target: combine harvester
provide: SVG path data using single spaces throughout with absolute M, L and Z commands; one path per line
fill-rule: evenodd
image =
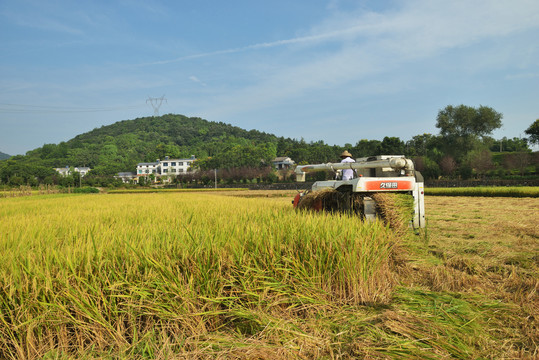
M 358 159 L 354 162 L 300 165 L 295 168 L 296 181 L 301 182 L 305 181 L 306 172 L 323 171 L 334 171 L 337 180 L 318 181 L 313 184 L 311 190 L 297 194 L 293 202 L 294 208 L 305 208 L 317 210 L 340 211 L 347 211 L 359 213 L 364 220 L 373 220 L 380 215 L 380 207 L 375 200 L 378 193 L 402 193 L 411 195 L 413 199 L 413 217 L 410 222 L 411 226 L 416 229 L 425 227 L 424 188 L 423 176 L 415 170 L 412 160 L 403 156 L 382 155 Z M 343 169 L 353 169 L 357 177 L 348 180 L 342 180 L 341 174 Z

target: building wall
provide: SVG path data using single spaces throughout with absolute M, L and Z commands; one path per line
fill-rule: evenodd
M 193 157 L 189 159 L 171 159 L 159 160 L 154 163 L 139 163 L 137 166 L 137 176 L 146 176 L 153 173 L 157 176 L 174 176 L 182 174 L 188 173 L 191 166 L 196 159 Z
M 187 173 L 189 169 L 193 162 L 193 160 L 181 159 L 168 159 L 170 160 L 165 160 L 161 162 L 161 170 L 160 175 L 178 175 Z

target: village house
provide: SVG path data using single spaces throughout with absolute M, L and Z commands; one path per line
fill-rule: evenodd
M 58 172 L 61 176 L 67 176 L 72 175 L 74 171 L 75 172 L 79 173 L 81 177 L 84 177 L 91 169 L 88 167 L 71 167 L 67 166 L 63 168 L 54 168 L 54 170 Z
M 153 173 L 157 177 L 162 177 L 175 176 L 185 174 L 192 171 L 192 166 L 196 159 L 193 154 L 190 158 L 184 159 L 172 159 L 166 156 L 164 160 L 157 159 L 156 162 L 146 162 L 137 164 L 137 169 L 136 173 L 137 177 L 144 176 L 148 176 Z
M 276 158 L 272 160 L 272 165 L 274 166 L 276 170 L 285 170 L 289 169 L 295 165 L 295 162 L 289 157 L 276 157 Z
M 138 178 L 136 173 L 132 172 L 120 172 L 114 177 L 121 180 L 124 183 L 138 182 Z

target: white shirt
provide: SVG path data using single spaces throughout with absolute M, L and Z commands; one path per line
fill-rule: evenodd
M 354 171 L 351 169 L 343 169 L 342 174 L 342 180 L 349 180 L 353 178 L 354 176 Z M 350 157 L 346 157 L 340 162 L 343 163 L 348 163 L 355 162 L 355 160 Z

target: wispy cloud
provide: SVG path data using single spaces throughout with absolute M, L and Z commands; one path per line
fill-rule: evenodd
M 298 98 L 311 91 L 333 88 L 337 90 L 344 84 L 356 83 L 359 92 L 362 86 L 371 83 L 368 79 L 374 75 L 395 70 L 407 63 L 423 61 L 451 50 L 460 50 L 488 39 L 496 40 L 525 31 L 539 28 L 539 2 L 526 0 L 498 3 L 487 1 L 435 1 L 419 0 L 407 2 L 403 8 L 385 13 L 361 12 L 346 14 L 338 14 L 315 27 L 304 35 L 288 39 L 205 53 L 169 60 L 175 61 L 281 46 L 307 44 L 320 51 L 316 56 L 295 64 L 287 63 L 280 64 L 277 71 L 269 73 L 263 80 L 254 85 L 220 95 L 218 99 L 213 99 L 207 113 L 214 118 L 245 112 L 274 105 L 283 99 Z M 321 46 L 329 42 L 337 42 L 341 47 L 328 51 Z M 507 62 L 511 57 L 501 56 L 490 61 Z M 394 84 L 389 84 L 385 90 L 394 93 Z M 385 91 L 379 87 L 377 91 Z
M 417 56 L 428 55 L 443 49 L 469 45 L 486 37 L 501 36 L 527 29 L 539 27 L 539 2 L 532 0 L 520 0 L 502 3 L 485 0 L 471 2 L 465 1 L 437 1 L 417 0 L 406 2 L 402 9 L 388 13 L 376 13 L 359 10 L 355 13 L 339 13 L 308 31 L 303 35 L 271 42 L 264 42 L 238 47 L 198 53 L 175 58 L 151 62 L 143 65 L 160 65 L 200 58 L 278 47 L 308 44 L 313 46 L 327 42 L 337 42 L 352 46 L 359 41 L 380 41 L 379 46 L 394 51 L 402 56 Z
M 9 18 L 13 22 L 19 26 L 24 27 L 47 31 L 70 34 L 73 35 L 80 35 L 84 34 L 84 31 L 78 28 L 57 20 L 37 14 L 32 14 L 34 15 L 24 17 L 18 14 L 12 13 L 6 11 L 1 14 L 6 18 Z
M 302 36 L 270 42 L 265 42 L 249 45 L 242 47 L 232 48 L 188 55 L 172 59 L 156 61 L 143 64 L 144 65 L 162 65 L 181 61 L 227 54 L 238 53 L 253 50 L 263 49 L 298 44 L 313 43 L 317 43 L 325 41 L 337 40 L 345 36 L 357 34 L 366 29 L 364 25 L 357 25 L 349 28 L 340 29 L 323 33 Z
M 199 77 L 193 76 L 189 76 L 189 80 L 192 80 L 190 81 L 203 85 L 201 86 L 206 86 L 206 83 L 205 83 L 198 78 Z

